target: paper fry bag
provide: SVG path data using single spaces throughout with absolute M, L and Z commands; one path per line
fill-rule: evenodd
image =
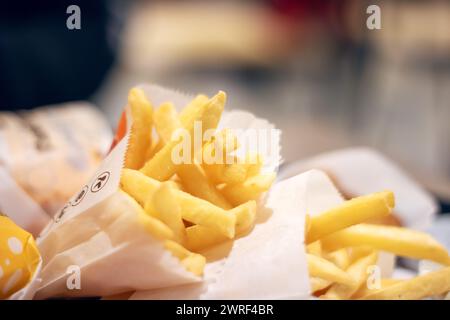
M 121 127 L 126 133 L 103 162 L 91 180 L 55 215 L 54 220 L 44 231 L 38 240 L 38 245 L 43 258 L 43 263 L 41 275 L 42 284 L 35 298 L 39 299 L 62 296 L 79 297 L 112 295 L 130 291 L 158 289 L 205 282 L 205 279 L 187 270 L 173 254 L 164 248 L 162 240 L 166 237 L 164 229 L 138 205 L 136 201 L 120 189 L 120 180 L 130 137 L 131 124 Z M 247 128 L 274 130 L 274 126 L 265 120 L 257 118 L 249 113 L 241 111 L 223 112 L 219 128 L 244 129 L 241 135 L 245 136 Z M 154 86 L 143 86 L 146 95 L 154 106 L 158 106 L 167 101 L 171 101 L 176 107 L 183 107 L 191 100 L 188 96 Z M 267 154 L 262 154 L 265 161 L 262 170 L 273 171 L 277 169 L 280 161 L 279 150 L 279 132 L 274 138 L 275 150 L 268 150 Z

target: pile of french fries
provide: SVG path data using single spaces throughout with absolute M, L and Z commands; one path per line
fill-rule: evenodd
M 256 201 L 260 195 L 269 189 L 275 178 L 275 173 L 261 173 L 263 160 L 258 154 L 247 154 L 244 160 L 232 154 L 239 146 L 236 136 L 228 129 L 216 130 L 224 108 L 227 96 L 221 91 L 211 98 L 204 95 L 198 95 L 179 113 L 169 100 L 155 109 L 143 91 L 137 87 L 129 91 L 128 106 L 132 119 L 132 123 L 120 186 L 123 192 L 129 195 L 145 215 L 143 222 L 150 232 L 163 240 L 165 248 L 178 258 L 186 269 L 197 275 L 203 275 L 206 259 L 200 252 L 214 245 L 233 239 L 251 229 L 256 218 Z M 203 131 L 216 129 L 215 134 L 208 140 L 203 142 L 199 150 L 193 150 L 190 161 L 180 164 L 173 160 L 173 153 L 181 141 L 175 133 L 178 129 L 183 128 L 190 134 L 189 139 L 194 140 L 194 127 L 196 122 L 200 122 Z M 217 153 L 237 159 L 231 163 L 226 161 L 215 163 L 200 161 L 204 154 L 215 155 Z
M 312 291 L 315 296 L 325 299 L 420 299 L 443 295 L 450 291 L 450 258 L 446 249 L 428 234 L 400 227 L 379 225 L 364 223 L 370 220 L 390 215 L 394 205 L 394 195 L 390 190 L 352 199 L 339 206 L 315 216 L 306 218 L 306 246 L 308 266 Z M 390 252 L 396 255 L 413 259 L 430 260 L 442 265 L 440 269 L 408 280 L 388 279 L 376 279 L 371 277 L 376 274 L 372 272 L 377 263 L 378 255 L 380 251 Z

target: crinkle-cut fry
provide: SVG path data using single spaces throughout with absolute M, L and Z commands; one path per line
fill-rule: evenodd
M 174 239 L 179 243 L 184 244 L 186 240 L 186 235 L 185 226 L 183 220 L 182 220 L 180 204 L 176 201 L 174 201 L 176 189 L 173 188 L 173 182 L 164 182 L 153 194 L 152 198 L 151 203 L 154 209 L 158 214 L 159 219 L 169 227 L 173 231 L 174 235 Z
M 400 283 L 406 280 L 402 279 L 394 279 L 388 278 L 386 279 L 381 279 L 380 282 L 380 287 L 378 288 L 370 288 L 365 284 L 361 285 L 357 292 L 355 292 L 351 298 L 352 299 L 357 299 L 361 298 L 370 294 L 373 294 L 385 289 L 390 286 L 396 284 Z
M 147 161 L 140 171 L 150 177 L 160 181 L 166 180 L 175 174 L 178 166 L 172 159 L 174 149 L 179 146 L 180 143 L 185 143 L 184 139 L 187 135 L 180 135 L 176 138 L 171 140 L 163 146 L 161 150 L 154 155 L 154 157 Z M 216 128 L 220 119 L 226 99 L 226 94 L 220 90 L 219 93 L 212 98 L 205 104 L 200 107 L 195 113 L 189 115 L 186 125 L 184 126 L 189 134 L 190 143 L 186 143 L 193 148 L 194 144 L 194 124 L 199 120 L 202 124 L 202 130 L 204 131 Z M 192 162 L 196 155 L 192 154 L 190 160 Z
M 224 193 L 226 199 L 234 206 L 239 205 L 246 202 L 250 200 L 254 200 L 258 199 L 261 194 L 269 190 L 272 184 L 275 179 L 276 175 L 275 173 L 266 173 L 247 178 L 244 182 L 238 184 L 232 185 L 226 185 L 222 190 L 223 195 Z
M 331 282 L 335 282 L 344 284 L 349 285 L 353 285 L 354 283 L 353 279 L 344 271 L 338 268 L 337 266 L 325 259 L 311 254 L 307 254 L 308 269 L 310 277 L 317 277 Z
M 225 210 L 212 204 L 205 200 L 198 198 L 180 190 L 174 190 L 174 201 L 178 201 L 180 205 L 182 218 L 192 223 L 210 227 L 220 232 L 229 238 L 233 238 L 235 233 L 235 223 L 236 219 L 235 215 L 231 215 Z M 160 186 L 161 182 L 144 175 L 142 172 L 125 168 L 122 172 L 121 187 L 124 191 L 128 193 L 142 205 L 145 206 L 146 201 L 150 199 L 154 193 Z
M 316 277 L 310 277 L 311 294 L 312 293 L 316 293 L 314 292 L 320 291 L 327 288 L 328 287 L 332 284 L 332 282 Z
M 178 258 L 183 266 L 189 271 L 198 276 L 202 276 L 206 262 L 205 257 L 199 254 L 191 252 L 178 243 L 170 240 L 166 240 L 164 244 L 165 248 L 171 252 L 174 256 Z
M 205 200 L 223 209 L 227 210 L 232 208 L 231 204 L 227 201 L 225 197 L 219 192 L 214 184 L 210 182 L 208 178 L 205 174 L 201 166 L 197 164 L 181 164 L 177 170 L 177 174 L 180 178 L 184 187 L 187 191 L 193 195 Z
M 392 192 L 388 191 L 385 191 L 359 197 L 346 201 L 340 205 L 311 218 L 311 227 L 307 235 L 307 243 L 310 243 L 342 229 L 365 221 L 371 218 L 389 215 L 394 205 L 394 196 Z
M 154 122 L 155 128 L 162 142 L 166 143 L 171 140 L 173 134 L 177 129 L 181 127 L 181 123 L 178 118 L 178 115 L 173 104 L 171 102 L 167 102 L 162 104 L 159 108 L 155 110 L 154 115 Z
M 131 110 L 132 122 L 131 128 L 125 160 L 125 168 L 139 169 L 144 164 L 147 151 L 151 144 L 151 136 L 153 119 L 153 108 L 150 102 L 146 97 L 142 89 L 134 88 L 130 90 L 128 98 L 128 103 Z
M 229 240 L 224 235 L 208 227 L 197 225 L 186 228 L 187 240 L 187 245 L 190 250 L 194 251 L 198 251 Z M 250 201 L 228 211 L 229 214 L 236 216 L 236 234 L 239 235 L 250 229 L 253 226 L 256 219 L 256 201 Z
M 343 248 L 331 252 L 327 252 L 325 255 L 326 259 L 333 263 L 340 268 L 340 269 L 345 270 L 349 267 L 350 263 L 350 257 L 347 248 Z
M 180 113 L 179 118 L 180 121 L 182 126 L 185 127 L 189 124 L 189 120 L 193 117 L 191 116 L 196 113 L 201 107 L 207 103 L 208 103 L 209 99 L 206 95 L 200 94 L 199 94 L 192 100 L 186 105 Z
M 424 259 L 431 260 L 446 265 L 450 265 L 450 258 L 446 249 L 438 242 L 428 234 L 418 231 L 399 227 L 364 224 L 360 224 L 342 230 L 322 239 L 322 243 L 324 247 L 330 250 L 338 248 L 364 245 L 369 246 L 375 249 L 391 252 L 398 255 L 415 259 Z
M 322 255 L 322 248 L 320 240 L 315 241 L 307 245 L 306 246 L 306 252 L 313 255 L 321 257 Z
M 337 283 L 332 285 L 325 295 L 321 296 L 321 298 L 328 299 L 349 299 L 366 281 L 369 275 L 368 271 L 370 266 L 376 265 L 378 257 L 378 253 L 376 251 L 372 251 L 369 255 L 361 258 L 349 266 L 346 271 L 349 276 L 354 280 L 354 284 L 341 284 Z
M 446 267 L 439 270 L 427 273 L 423 275 L 391 285 L 381 290 L 371 293 L 360 298 L 360 299 L 373 300 L 419 300 L 428 297 L 440 295 L 450 291 L 450 267 Z

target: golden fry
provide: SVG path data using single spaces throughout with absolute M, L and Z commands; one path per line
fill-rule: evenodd
M 174 256 L 178 258 L 183 266 L 189 271 L 193 273 L 198 276 L 202 276 L 206 262 L 205 257 L 199 254 L 191 252 L 179 244 L 175 242 L 170 240 L 166 240 L 164 244 L 165 248 L 171 252 Z
M 125 168 L 138 169 L 144 164 L 147 151 L 151 145 L 151 140 L 153 109 L 151 104 L 146 97 L 142 89 L 136 88 L 130 89 L 128 100 L 129 106 L 131 110 L 132 122 L 131 133 L 130 133 L 127 151 L 125 158 Z
M 184 165 L 180 165 L 177 170 L 177 173 L 180 178 L 185 189 L 190 193 L 195 196 L 205 200 L 223 209 L 227 210 L 232 208 L 231 204 L 227 201 L 225 197 L 218 191 L 215 185 L 210 182 L 200 166 L 196 164 L 188 164 Z
M 187 244 L 190 250 L 197 251 L 204 249 L 213 245 L 227 241 L 227 237 L 217 231 L 205 226 L 197 225 L 186 228 L 187 238 Z M 228 211 L 229 214 L 236 216 L 236 234 L 241 234 L 250 229 L 254 224 L 256 217 L 256 201 L 250 201 Z
M 171 140 L 173 134 L 177 129 L 181 127 L 181 123 L 178 119 L 177 113 L 172 103 L 168 102 L 161 105 L 154 113 L 154 120 L 155 128 L 160 138 L 162 143 L 166 143 Z
M 385 191 L 356 198 L 345 202 L 341 205 L 311 218 L 311 227 L 307 235 L 307 243 L 310 243 L 335 232 L 345 228 L 365 221 L 371 218 L 389 215 L 394 205 L 394 197 L 393 193 L 389 191 Z
M 331 282 L 335 282 L 344 284 L 349 285 L 354 285 L 353 279 L 344 271 L 340 269 L 332 263 L 327 260 L 320 257 L 315 256 L 311 254 L 307 254 L 307 260 L 309 273 L 310 277 L 317 277 Z
M 327 260 L 334 263 L 334 264 L 340 268 L 340 269 L 345 270 L 349 267 L 350 263 L 350 259 L 348 251 L 346 248 L 341 248 L 343 249 L 336 250 L 332 252 L 327 252 L 325 256 Z
M 177 139 L 170 140 L 160 151 L 155 154 L 153 158 L 147 161 L 140 171 L 146 175 L 160 181 L 167 180 L 176 173 L 177 167 L 172 158 L 173 150 L 182 143 L 185 136 L 180 135 Z M 192 148 L 194 144 L 194 126 L 195 122 L 200 121 L 202 124 L 202 130 L 206 131 L 207 130 L 216 128 L 223 110 L 226 99 L 226 96 L 224 92 L 220 91 L 219 93 L 202 106 L 194 113 L 189 115 L 185 128 L 189 134 L 190 143 L 189 144 Z M 195 156 L 193 153 L 190 160 L 193 161 Z
M 151 200 L 153 194 L 160 186 L 160 182 L 150 178 L 146 176 L 140 172 L 136 170 L 128 169 L 123 169 L 121 175 L 121 180 L 120 185 L 122 190 L 123 190 L 131 196 L 143 207 L 144 207 L 147 201 Z
M 158 214 L 159 219 L 164 223 L 174 232 L 175 240 L 183 245 L 186 239 L 186 235 L 184 223 L 182 219 L 180 206 L 178 202 L 174 201 L 175 197 L 174 192 L 176 192 L 171 183 L 165 181 L 153 194 L 151 203 L 152 203 L 154 209 Z
M 258 199 L 261 193 L 268 191 L 276 177 L 275 173 L 268 173 L 266 174 L 261 174 L 257 176 L 247 178 L 244 182 L 235 185 L 225 186 L 222 191 L 228 201 L 233 205 L 239 205 L 246 202 L 250 200 L 254 200 Z
M 428 234 L 421 232 L 400 227 L 387 226 L 364 224 L 359 224 L 340 231 L 322 239 L 323 246 L 330 250 L 345 247 L 366 245 L 378 250 L 382 250 L 394 253 L 398 255 L 416 259 L 424 259 L 431 260 L 446 265 L 450 265 L 450 258 L 445 248 Z
M 322 256 L 322 248 L 320 240 L 316 241 L 307 245 L 306 246 L 306 252 L 313 255 L 320 257 Z
M 373 252 L 366 256 L 358 260 L 347 268 L 346 273 L 354 280 L 353 284 L 343 284 L 337 283 L 332 285 L 330 289 L 320 298 L 329 299 L 349 299 L 366 281 L 369 275 L 368 268 L 376 264 L 378 256 L 377 252 L 373 251 Z
M 391 285 L 379 291 L 364 296 L 360 299 L 373 300 L 417 300 L 427 297 L 440 295 L 450 291 L 450 266 L 436 271 L 427 273 L 423 275 Z
M 332 284 L 332 282 L 316 277 L 311 277 L 310 279 L 311 293 L 313 293 L 324 289 L 328 287 Z
M 357 299 L 361 298 L 370 294 L 373 294 L 383 290 L 392 285 L 400 283 L 406 280 L 398 279 L 381 279 L 380 284 L 380 288 L 373 288 L 369 289 L 367 285 L 363 284 L 358 290 L 351 298 L 353 299 Z

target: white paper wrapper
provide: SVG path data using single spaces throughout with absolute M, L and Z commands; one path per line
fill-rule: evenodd
M 6 170 L 0 167 L 0 211 L 7 215 L 19 226 L 32 234 L 36 237 L 50 220 L 50 218 L 38 204 L 26 193 L 16 183 Z
M 129 132 L 106 158 L 91 180 L 64 207 L 55 217 L 53 222 L 45 230 L 37 242 L 44 261 L 41 273 L 42 283 L 36 297 L 40 299 L 57 296 L 104 296 L 113 295 L 132 290 L 157 289 L 201 282 L 202 280 L 184 269 L 176 258 L 163 248 L 161 242 L 150 235 L 137 220 L 136 208 L 131 207 L 124 194 L 118 191 L 121 171 L 128 141 Z M 242 125 L 239 129 L 254 128 L 274 129 L 273 125 L 246 112 L 224 112 L 220 125 L 222 127 L 234 127 Z M 155 106 L 167 101 L 172 101 L 177 108 L 182 108 L 190 101 L 191 97 L 155 86 L 143 86 L 147 96 Z M 279 149 L 279 133 L 274 137 L 277 149 L 268 151 L 269 158 L 263 153 L 265 161 L 264 170 L 272 170 L 277 168 L 280 162 Z M 71 274 L 67 272 L 74 265 L 80 271 L 81 289 L 68 289 L 68 281 Z
M 326 153 L 294 163 L 283 169 L 279 176 L 280 180 L 314 168 L 323 170 L 330 174 L 345 193 L 357 196 L 388 189 L 394 191 L 396 204 L 394 212 L 405 227 L 423 230 L 430 226 L 437 212 L 437 205 L 433 197 L 429 194 L 404 172 L 391 161 L 376 151 L 368 148 L 350 148 Z

